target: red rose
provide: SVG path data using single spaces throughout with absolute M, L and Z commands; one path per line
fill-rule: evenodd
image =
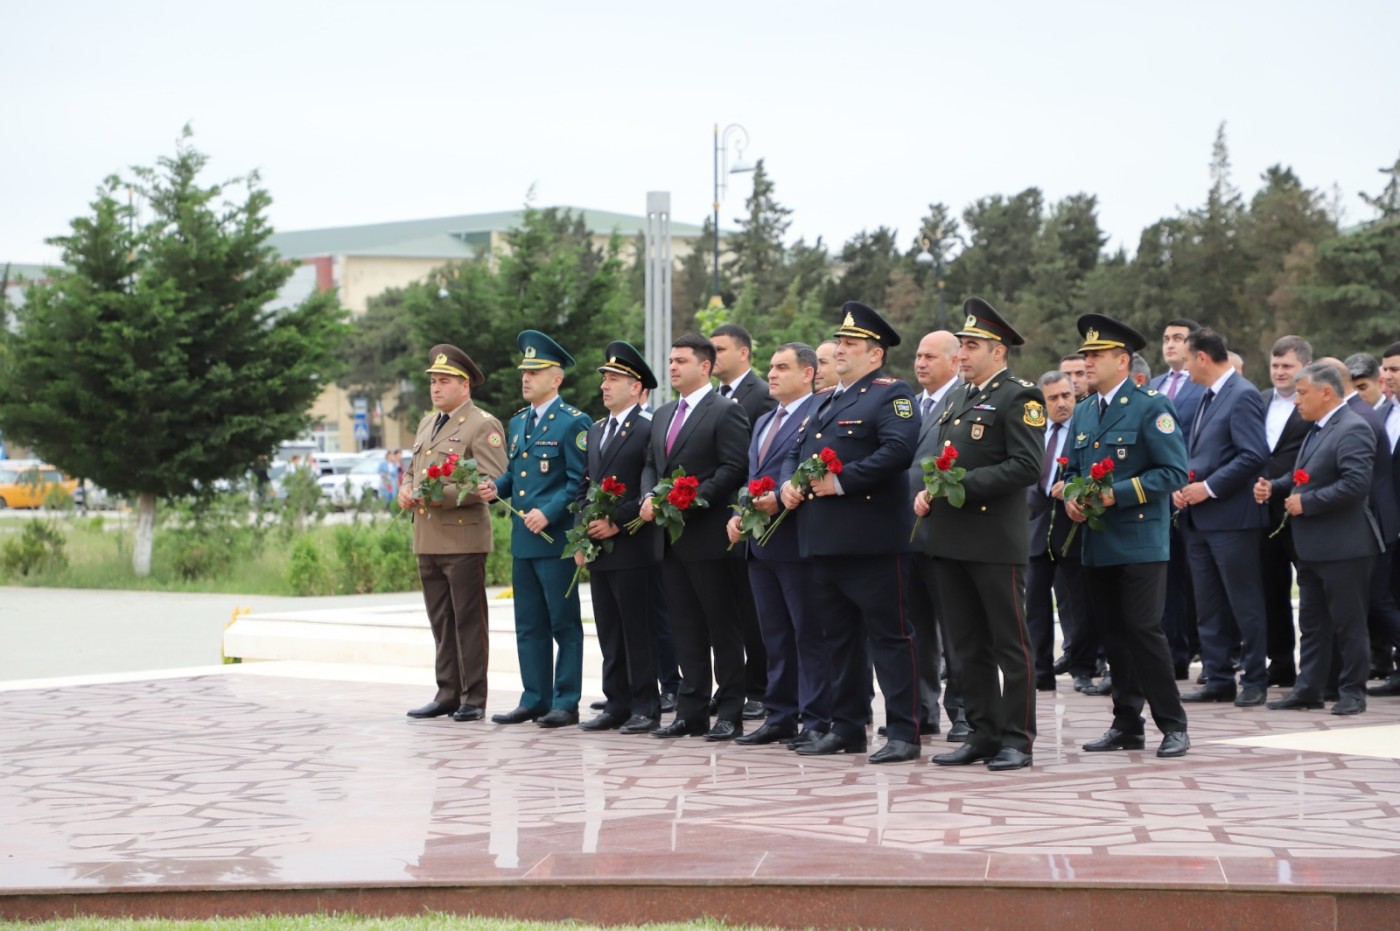
M 765 476 L 761 479 L 762 487 L 762 491 L 765 493 L 772 491 L 776 488 L 776 484 L 773 478 L 769 476 Z
M 1055 461 L 1062 467 L 1067 467 L 1069 463 L 1069 459 L 1066 457 L 1060 457 Z
M 1100 464 L 1104 475 L 1107 475 L 1114 470 L 1114 463 L 1111 458 L 1105 457 Z
M 837 454 L 830 447 L 824 447 L 820 453 L 820 459 L 825 463 L 829 464 L 837 460 Z
M 1188 475 L 1188 481 L 1194 482 L 1195 474 L 1194 470 L 1189 470 Z
M 748 487 L 749 494 L 751 499 L 756 498 L 766 493 L 766 489 L 764 485 L 764 479 L 750 481 Z
M 676 479 L 673 483 L 673 488 L 682 488 L 691 490 L 693 492 L 698 489 L 699 481 L 697 477 L 693 476 L 683 476 Z
M 688 509 L 696 498 L 695 493 L 687 488 L 680 486 L 675 486 L 668 495 L 668 501 L 679 509 L 684 510 Z
M 827 464 L 828 472 L 839 475 L 843 469 L 843 465 L 840 460 L 833 457 L 833 459 Z
M 614 496 L 620 496 L 625 492 L 626 486 L 611 477 L 607 477 L 603 481 L 601 486 L 604 493 Z
M 460 459 L 459 454 L 454 452 L 448 454 L 447 459 L 448 464 L 454 464 Z
M 1293 482 L 1294 486 L 1307 484 L 1310 480 L 1310 476 L 1305 470 L 1299 469 L 1294 472 L 1293 477 Z
M 436 479 L 441 476 L 442 472 L 438 465 L 434 464 L 429 466 L 427 470 L 428 477 L 431 479 Z
M 936 459 L 936 467 L 941 471 L 948 471 L 952 465 L 952 459 L 945 454 Z
M 1101 463 L 1093 463 L 1090 468 L 1090 475 L 1092 480 L 1097 481 L 1101 480 L 1104 476 L 1104 472 Z
M 950 462 L 956 460 L 959 454 L 955 446 L 950 445 L 946 446 L 944 453 L 948 458 Z

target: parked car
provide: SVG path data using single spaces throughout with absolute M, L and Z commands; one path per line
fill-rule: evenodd
M 342 474 L 322 475 L 318 480 L 322 493 L 335 507 L 348 508 L 360 502 L 368 493 L 377 497 L 380 493 L 381 475 L 380 467 L 383 462 L 383 451 L 378 451 L 378 456 L 365 456 L 356 461 L 348 471 Z
M 15 465 L 12 461 L 0 460 L 0 508 L 42 508 L 58 488 L 71 497 L 78 487 L 78 482 L 66 476 L 59 470 L 46 464 Z

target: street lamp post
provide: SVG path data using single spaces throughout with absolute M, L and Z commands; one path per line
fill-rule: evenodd
M 923 250 L 915 256 L 916 263 L 925 266 L 932 266 L 937 292 L 937 320 L 939 329 L 948 329 L 945 311 L 945 282 L 944 278 L 945 262 L 943 239 L 952 233 L 952 228 L 938 231 L 939 239 L 937 252 L 933 252 L 930 248 L 933 244 L 929 236 L 925 235 L 921 237 Z
M 735 123 L 728 126 L 721 132 L 719 125 L 714 124 L 714 133 L 713 268 L 712 294 L 710 300 L 711 308 L 722 302 L 719 285 L 719 266 L 720 244 L 719 211 L 721 199 L 727 187 L 721 181 L 726 175 L 754 171 L 754 166 L 743 158 L 743 153 L 748 144 L 748 133 L 742 125 Z M 728 150 L 730 139 L 734 138 L 737 155 L 733 166 L 728 165 Z

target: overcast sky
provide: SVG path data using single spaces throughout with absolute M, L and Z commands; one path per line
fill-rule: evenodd
M 286 230 L 515 209 L 533 185 L 537 202 L 642 214 L 647 190 L 671 191 L 674 220 L 700 223 L 712 203 L 713 124 L 741 123 L 751 136 L 746 156 L 765 159 L 780 201 L 793 209 L 791 236 L 823 237 L 834 250 L 858 230 L 893 225 L 906 245 L 932 200 L 960 210 L 978 197 L 1040 186 L 1050 201 L 1082 190 L 1099 196 L 1101 224 L 1116 243 L 1133 249 L 1144 225 L 1204 201 L 1214 131 L 1226 121 L 1234 181 L 1248 196 L 1268 165 L 1290 164 L 1308 186 L 1340 189 L 1348 223 L 1371 216 L 1356 194 L 1381 188 L 1379 169 L 1400 157 L 1400 67 L 1393 50 L 1400 33 L 1400 4 L 1392 2 L 961 3 L 743 2 L 307 2 L 60 2 L 6 3 L 0 82 L 6 92 L 0 144 L 0 261 L 54 262 L 59 253 L 43 239 L 65 232 L 104 176 L 172 153 L 182 124 L 193 123 L 196 145 L 212 157 L 210 180 L 257 168 L 274 199 L 271 221 Z M 749 177 L 737 175 L 721 211 L 726 227 L 742 212 Z

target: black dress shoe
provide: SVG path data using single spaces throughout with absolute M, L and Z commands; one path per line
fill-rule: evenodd
M 1359 714 L 1366 711 L 1366 702 L 1364 698 L 1360 698 L 1348 696 L 1339 700 L 1331 709 L 1331 714 L 1346 716 Z
M 484 709 L 475 705 L 467 703 L 459 707 L 452 715 L 454 721 L 461 722 L 467 722 L 481 720 L 484 716 Z
M 629 719 L 620 713 L 612 713 L 605 711 L 590 720 L 578 724 L 578 728 L 589 731 L 600 731 L 618 729 Z M 539 722 L 543 727 L 544 718 Z
M 1038 677 L 1036 679 L 1036 691 L 1055 691 L 1056 687 L 1054 676 Z
M 1190 747 L 1190 741 L 1186 731 L 1170 732 L 1165 734 L 1155 755 L 1160 758 L 1171 758 L 1184 756 Z
M 1092 678 L 1088 676 L 1081 675 L 1072 677 L 1073 685 L 1076 692 L 1086 693 L 1091 689 L 1095 688 Z
M 1366 691 L 1368 695 L 1380 697 L 1400 695 L 1400 672 L 1389 677 L 1385 682 L 1380 685 L 1367 687 Z
M 1266 704 L 1267 700 L 1267 693 L 1265 689 L 1256 687 L 1245 687 L 1234 701 L 1234 705 L 1238 707 L 1243 707 L 1258 706 Z
M 650 733 L 659 727 L 659 718 L 653 718 L 642 715 L 633 715 L 619 729 L 620 734 L 629 734 Z
M 561 709 L 554 709 L 537 719 L 536 724 L 541 728 L 558 728 L 578 724 L 580 719 L 577 711 L 565 711 Z
M 496 714 L 491 717 L 492 722 L 498 724 L 518 724 L 536 720 L 541 717 L 544 711 L 528 709 L 523 706 L 519 706 L 509 712 Z
M 797 735 L 796 728 L 790 725 L 784 726 L 765 722 L 759 729 L 751 733 L 740 736 L 735 739 L 735 743 L 748 746 L 771 744 L 795 739 Z
M 1055 660 L 1052 670 L 1055 675 L 1061 675 L 1069 672 L 1069 657 L 1062 653 L 1059 658 Z
M 447 703 L 434 701 L 420 707 L 410 710 L 406 713 L 408 717 L 419 719 L 432 718 L 441 716 L 452 715 L 457 709 L 458 705 L 454 703 Z
M 743 734 L 743 727 L 742 722 L 734 722 L 722 719 L 717 721 L 704 736 L 707 741 L 727 741 L 735 739 Z
M 795 746 L 795 752 L 801 755 L 830 755 L 844 753 L 864 753 L 868 749 L 865 740 L 847 741 L 833 732 L 827 732 L 814 740 Z
M 1208 678 L 1207 674 L 1203 671 L 1196 679 L 1195 681 L 1197 685 L 1206 685 L 1208 682 Z
M 987 768 L 992 771 L 1006 771 L 1029 767 L 1032 765 L 1032 754 L 1009 747 L 1002 747 L 994 757 L 986 762 Z
M 1271 710 L 1301 710 L 1320 709 L 1324 707 L 1323 701 L 1308 694 L 1301 694 L 1295 689 L 1283 698 L 1274 701 L 1268 702 L 1267 707 Z
M 1084 690 L 1084 694 L 1088 695 L 1101 696 L 1111 695 L 1112 691 L 1112 679 L 1111 675 L 1106 675 L 1101 678 L 1099 682 L 1091 687 Z
M 952 723 L 946 738 L 948 742 L 960 743 L 965 742 L 973 732 L 969 724 L 964 720 L 959 720 Z
M 745 702 L 742 708 L 742 718 L 746 720 L 761 720 L 767 716 L 767 711 L 761 701 L 751 700 Z
M 1267 684 L 1272 687 L 1293 687 L 1296 683 L 1296 668 L 1276 663 L 1269 665 Z
M 1114 728 L 1110 728 L 1099 738 L 1084 744 L 1083 749 L 1090 752 L 1141 750 L 1145 748 L 1145 737 L 1141 734 L 1128 734 Z
M 607 700 L 598 700 L 590 703 L 590 710 L 601 711 L 606 709 Z
M 998 754 L 999 748 L 988 747 L 970 743 L 965 743 L 960 747 L 952 752 L 932 757 L 932 763 L 943 766 L 968 765 L 993 759 Z
M 809 728 L 801 731 L 789 740 L 782 741 L 791 750 L 795 750 L 800 746 L 812 743 L 821 737 L 825 732 Z
M 674 738 L 690 736 L 703 736 L 707 730 L 707 726 L 692 727 L 682 719 L 676 718 L 672 723 L 664 727 L 659 727 L 649 732 L 651 736 L 659 738 Z
M 670 713 L 676 710 L 677 697 L 675 693 L 667 692 L 662 692 L 660 696 L 660 702 L 659 709 L 661 713 Z
M 1181 694 L 1180 698 L 1182 702 L 1190 703 L 1233 702 L 1237 696 L 1235 688 L 1213 687 L 1207 686 L 1195 691 Z
M 916 742 L 909 742 L 898 740 L 888 740 L 884 746 L 869 757 L 869 763 L 876 764 L 913 761 L 921 756 L 921 745 Z

